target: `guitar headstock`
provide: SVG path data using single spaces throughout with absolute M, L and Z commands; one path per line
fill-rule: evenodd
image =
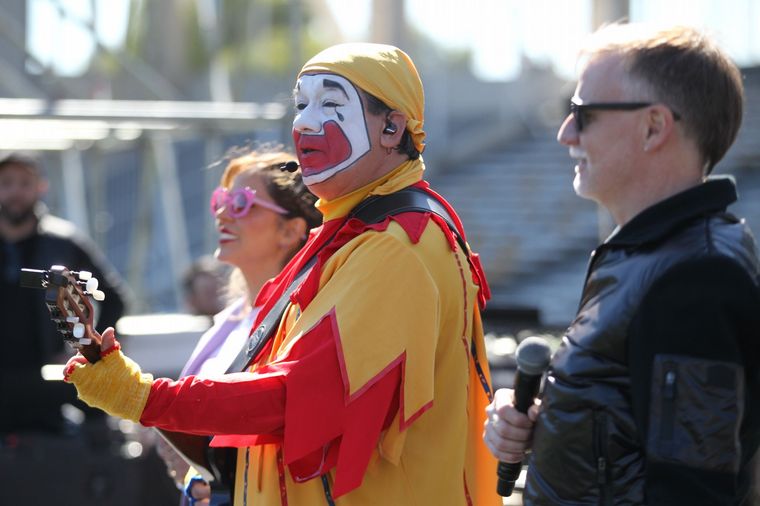
M 93 330 L 93 309 L 89 296 L 99 301 L 104 299 L 104 293 L 98 289 L 98 280 L 86 271 L 71 271 L 64 266 L 54 265 L 48 270 L 22 269 L 20 283 L 22 287 L 45 289 L 45 302 L 51 317 L 63 339 L 85 356 L 89 362 L 94 363 L 100 359 L 100 336 Z

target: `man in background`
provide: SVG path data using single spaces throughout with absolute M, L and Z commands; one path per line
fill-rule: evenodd
M 224 290 L 229 276 L 225 265 L 210 255 L 204 255 L 194 261 L 184 274 L 181 281 L 186 307 L 190 314 L 212 317 L 221 311 L 226 305 Z
M 93 243 L 68 222 L 49 214 L 41 200 L 47 189 L 47 183 L 36 161 L 30 157 L 12 154 L 0 160 L 0 317 L 3 327 L 0 333 L 0 345 L 4 351 L 0 356 L 0 434 L 28 431 L 60 432 L 63 428 L 62 404 L 74 401 L 76 397 L 62 382 L 43 381 L 40 370 L 44 364 L 65 362 L 69 353 L 51 321 L 44 302 L 44 291 L 19 287 L 20 268 L 47 269 L 56 263 L 73 269 L 90 271 L 100 282 L 99 288 L 105 293 L 105 301 L 96 304 L 97 326 L 113 326 L 124 312 L 124 285 L 116 272 Z

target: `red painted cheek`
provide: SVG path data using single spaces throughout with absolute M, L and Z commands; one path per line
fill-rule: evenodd
M 305 176 L 313 175 L 336 166 L 348 159 L 352 153 L 352 147 L 344 132 L 334 120 L 324 123 L 323 134 L 315 135 L 306 135 L 293 130 L 293 137 L 300 165 Z

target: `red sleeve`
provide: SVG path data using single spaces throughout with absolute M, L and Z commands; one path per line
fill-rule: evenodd
M 140 421 L 144 425 L 180 432 L 204 435 L 224 435 L 211 446 L 240 446 L 272 441 L 271 437 L 251 438 L 243 435 L 275 436 L 283 444 L 285 464 L 289 466 L 295 482 L 307 481 L 337 467 L 334 494 L 335 498 L 359 486 L 383 428 L 387 427 L 398 409 L 403 373 L 403 360 L 392 363 L 374 380 L 352 398 L 348 397 L 348 386 L 344 381 L 343 359 L 338 343 L 340 338 L 335 315 L 332 311 L 301 337 L 280 361 L 261 367 L 254 373 L 237 373 L 214 379 L 203 379 L 191 376 L 175 381 L 160 379 L 154 382 Z
M 277 434 L 282 432 L 285 409 L 285 377 L 288 364 L 278 364 L 279 367 L 268 367 L 254 373 L 238 373 L 212 379 L 189 376 L 176 381 L 161 379 L 154 381 L 147 403 L 140 420 L 144 426 L 153 426 L 174 431 L 205 435 L 218 434 Z

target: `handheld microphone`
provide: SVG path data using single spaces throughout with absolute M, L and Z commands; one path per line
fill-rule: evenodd
M 528 337 L 520 343 L 516 351 L 517 371 L 514 380 L 514 394 L 513 405 L 520 413 L 526 413 L 538 394 L 542 377 L 549 364 L 551 356 L 551 351 L 546 341 L 538 337 Z M 503 497 L 511 496 L 522 467 L 522 462 L 513 463 L 499 462 L 497 468 L 498 481 L 497 486 L 497 493 Z

